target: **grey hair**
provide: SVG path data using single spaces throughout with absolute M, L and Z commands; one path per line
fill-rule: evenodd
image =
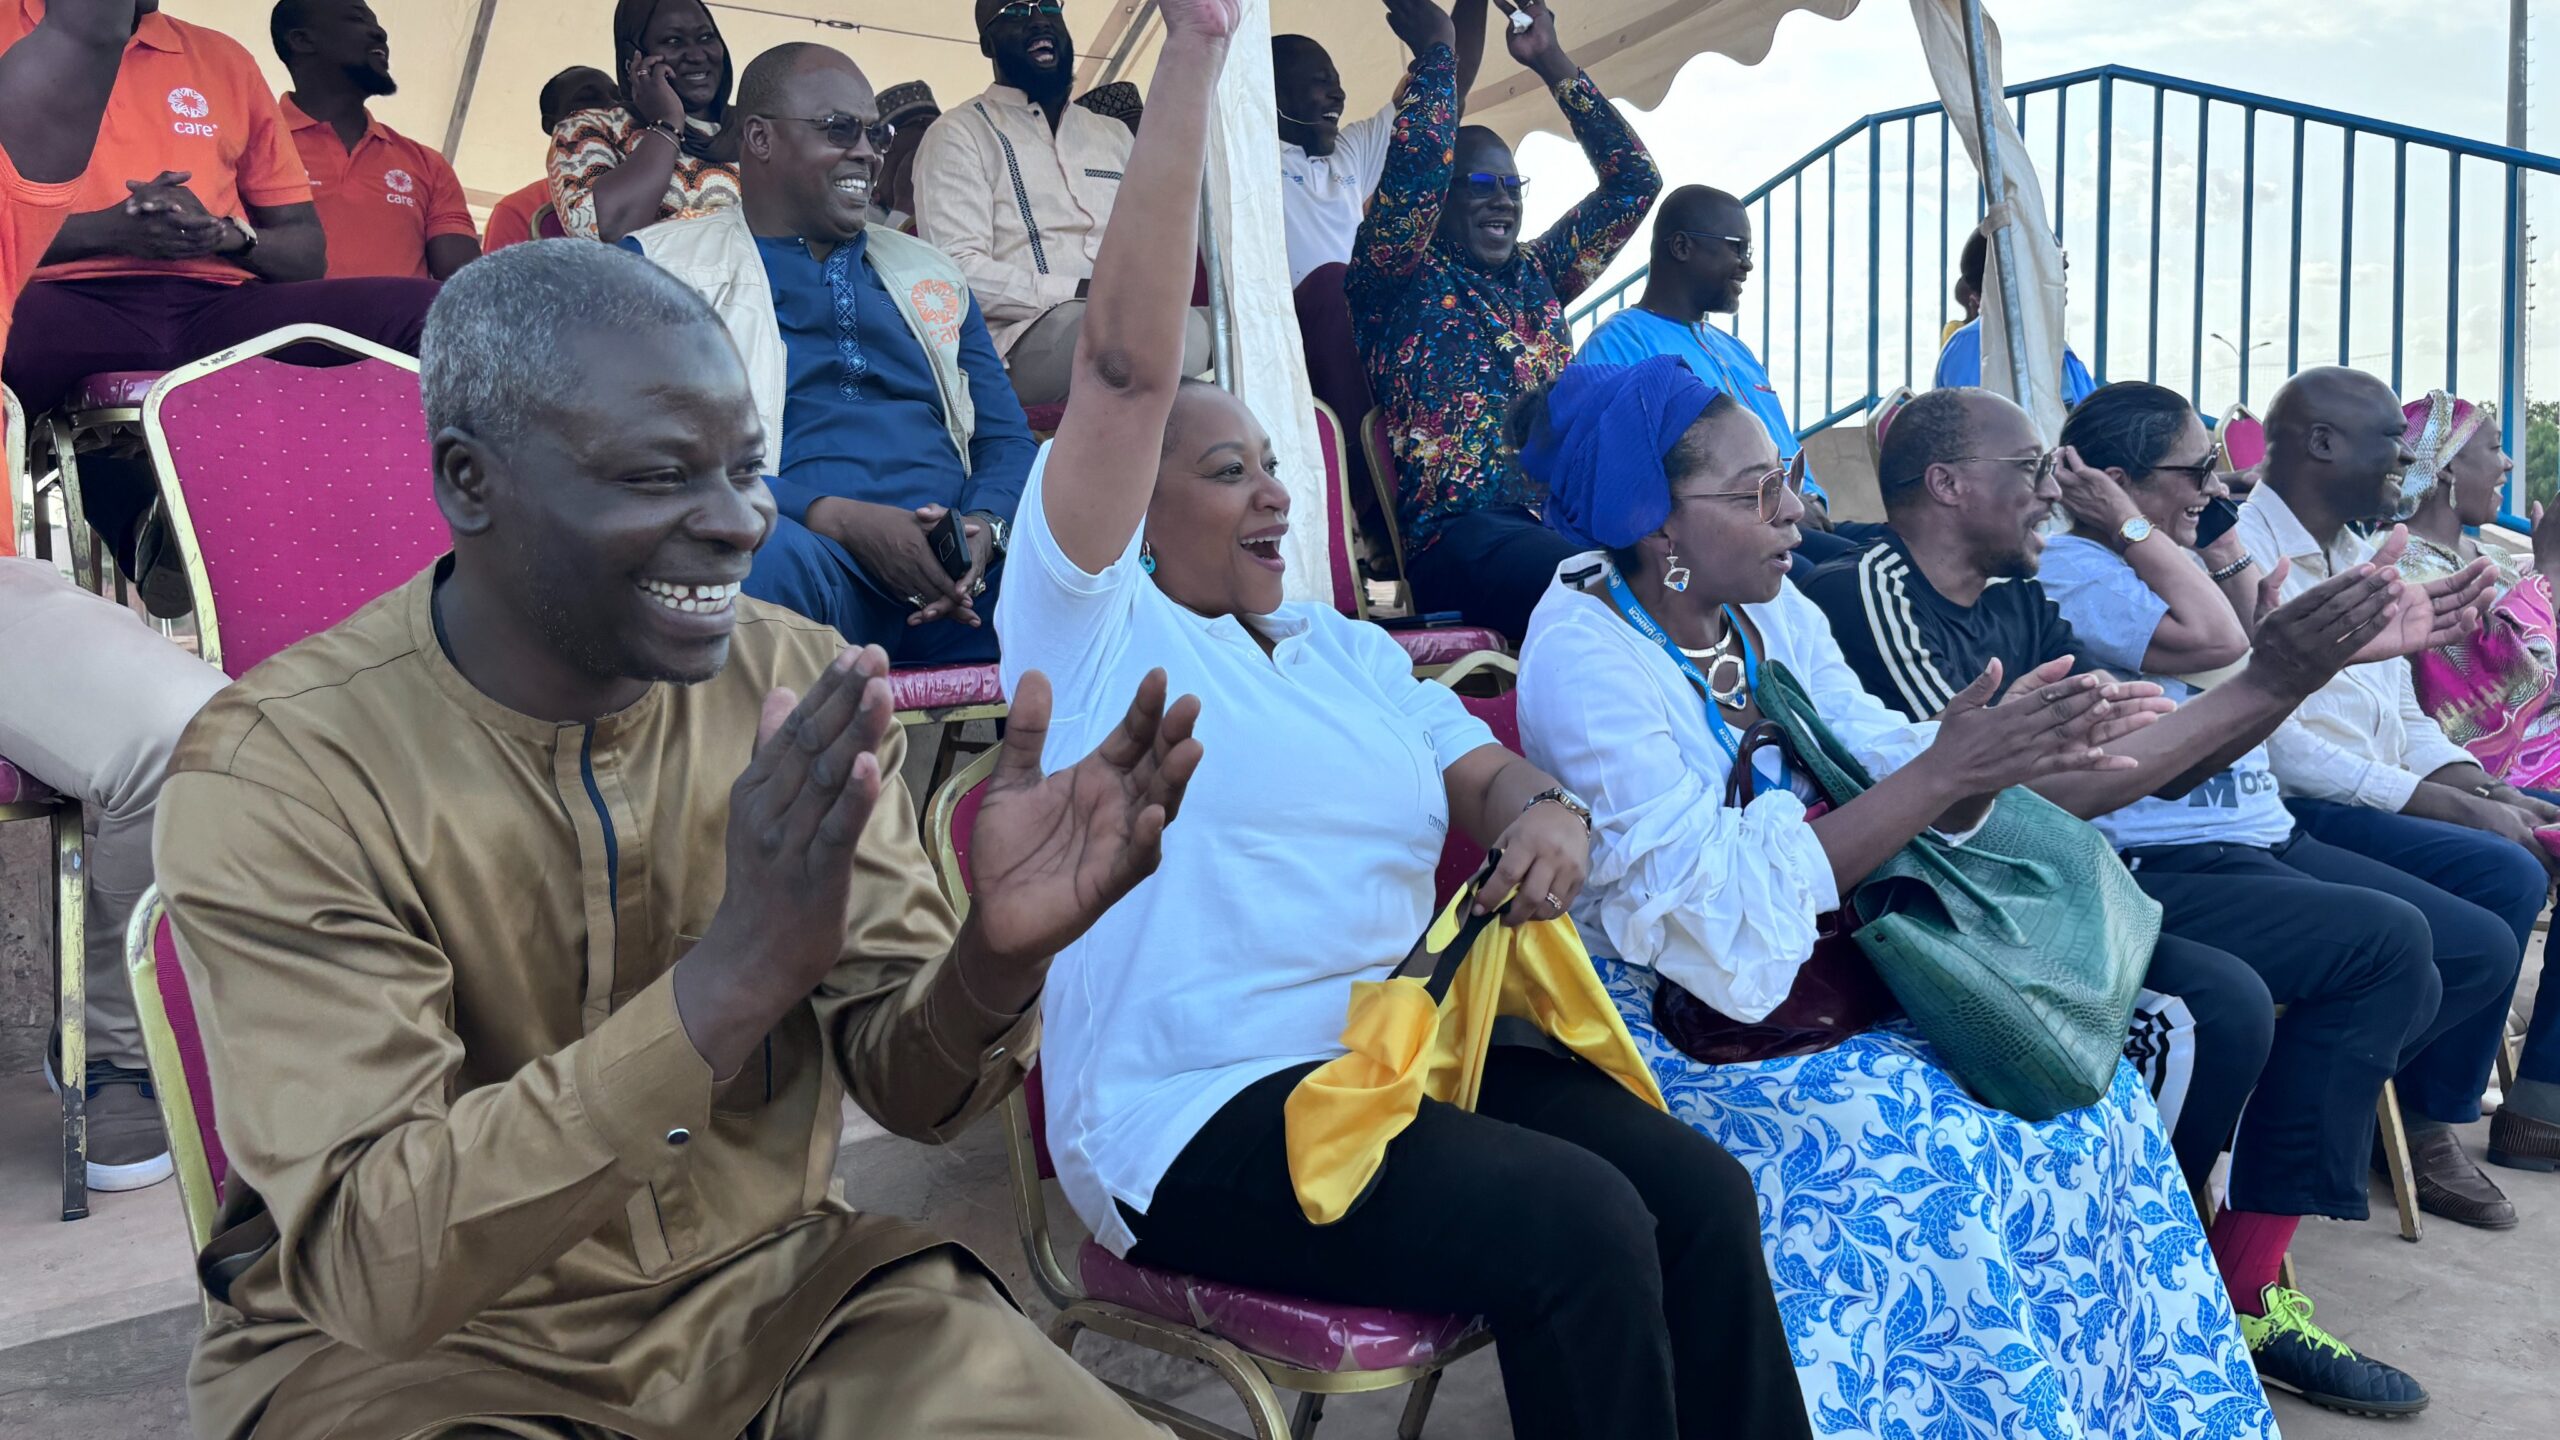
M 562 238 L 520 243 L 467 265 L 446 282 L 426 318 L 420 352 L 424 406 L 430 435 L 456 428 L 503 450 L 532 430 L 540 408 L 560 387 L 562 356 L 571 339 L 592 331 L 621 332 L 706 325 L 727 334 L 718 316 L 697 292 L 643 257 L 595 240 Z

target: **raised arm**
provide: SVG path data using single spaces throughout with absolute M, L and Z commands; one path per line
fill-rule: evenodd
M 1528 30 L 1506 32 L 1506 42 L 1514 58 L 1538 74 L 1555 96 L 1598 179 L 1597 187 L 1527 247 L 1530 258 L 1546 273 L 1561 299 L 1570 301 L 1604 272 L 1637 230 L 1662 188 L 1661 175 L 1640 139 L 1618 111 L 1574 63 L 1555 37 L 1553 14 L 1542 0 L 1520 0 L 1517 9 L 1534 17 Z
M 1148 508 L 1168 417 L 1180 382 L 1211 104 L 1237 16 L 1238 0 L 1169 0 L 1161 9 L 1167 32 L 1150 90 L 1145 124 L 1136 136 L 1092 278 L 1066 409 L 1042 481 L 1046 523 L 1066 557 L 1086 572 L 1099 573 L 1122 555 Z
M 2059 453 L 2058 472 L 2064 509 L 2083 529 L 2118 549 L 2145 585 L 2168 607 L 2156 625 L 2142 663 L 2147 673 L 2181 675 L 2218 669 L 2239 660 L 2248 650 L 2249 638 L 2240 613 L 2188 550 L 2161 531 L 2129 544 L 2120 539 L 2124 524 L 2144 517 L 2113 476 L 2082 461 L 2075 450 L 2065 446 Z
M 127 40 L 136 22 L 136 0 L 57 0 L 27 36 L 0 53 L 0 147 L 22 179 L 39 185 L 74 181 L 86 170 Z
M 1451 179 L 1458 121 L 1455 59 L 1447 45 L 1436 42 L 1415 55 L 1410 72 L 1397 93 L 1392 135 L 1385 165 L 1356 237 L 1347 281 L 1356 313 L 1380 302 L 1374 290 L 1380 283 L 1409 275 L 1421 264 L 1435 235 Z

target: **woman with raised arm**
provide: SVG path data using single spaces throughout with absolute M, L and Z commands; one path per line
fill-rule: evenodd
M 1909 723 L 1863 689 L 1818 607 L 1785 581 L 1801 515 L 1802 457 L 1784 464 L 1760 422 L 1667 356 L 1629 367 L 1577 365 L 1513 419 L 1512 442 L 1549 495 L 1547 520 L 1578 549 L 1535 610 L 1522 660 L 1519 718 L 1528 755 L 1589 795 L 1596 824 L 1591 881 L 1575 911 L 1599 970 L 1675 1114 L 1728 1150 L 1749 1169 L 1806 1405 L 1829 1435 L 2032 1434 L 2058 1440 L 2169 1440 L 2206 1434 L 2267 1440 L 2275 1429 L 2154 1103 L 2128 1065 L 2097 1103 L 2036 1124 L 1974 1100 L 1896 1008 L 1853 938 L 1845 898 L 1925 830 L 1967 844 L 2005 789 L 2051 774 L 2133 766 L 2105 748 L 2158 715 L 2155 689 L 2070 674 L 2068 656 L 2020 677 L 2000 704 L 1996 662 L 1929 724 Z M 1789 742 L 1763 749 L 1763 667 L 1782 668 L 1845 750 L 1880 779 L 1847 803 L 1828 807 Z
M 1055 687 L 1049 753 L 1084 753 L 1111 697 L 1152 666 L 1199 698 L 1206 759 L 1187 792 L 1183 841 L 1095 930 L 1058 956 L 1044 997 L 1046 1130 L 1068 1198 L 1104 1245 L 1147 1264 L 1322 1300 L 1486 1317 L 1496 1338 L 1515 1434 L 1640 1440 L 1809 1434 L 1759 1248 L 1749 1183 L 1727 1155 L 1591 1065 L 1544 1047 L 1496 1045 L 1473 1113 L 1426 1099 L 1351 1213 L 1319 1226 L 1303 1213 L 1288 1169 L 1282 1108 L 1301 1077 L 1336 1056 L 1355 981 L 1387 978 L 1432 918 L 1435 865 L 1452 822 L 1503 854 L 1488 894 L 1516 893 L 1512 922 L 1557 918 L 1578 895 L 1588 859 L 1586 810 L 1543 772 L 1502 748 L 1446 687 L 1416 681 L 1392 637 L 1319 604 L 1283 601 L 1280 544 L 1291 518 L 1265 430 L 1237 398 L 1179 376 L 1210 106 L 1238 0 L 1166 0 L 1164 48 L 1093 281 L 1068 409 L 1022 500 L 998 619 L 1007 687 L 1035 668 Z

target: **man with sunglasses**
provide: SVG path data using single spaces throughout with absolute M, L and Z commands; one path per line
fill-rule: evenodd
M 914 161 L 917 234 L 958 263 L 975 295 L 1022 404 L 1039 408 L 1064 401 L 1081 330 L 1087 289 L 1134 138 L 1128 125 L 1070 102 L 1076 56 L 1061 0 L 977 0 L 975 15 L 981 50 L 992 62 L 995 85 L 946 112 L 925 136 Z M 1194 310 L 1185 337 L 1184 374 L 1200 374 L 1209 365 L 1211 337 L 1206 313 Z
M 1671 354 L 1717 391 L 1732 396 L 1761 421 L 1785 461 L 1802 453 L 1796 431 L 1759 358 L 1738 335 L 1710 324 L 1709 315 L 1734 315 L 1754 269 L 1753 232 L 1747 211 L 1735 196 L 1706 186 L 1686 185 L 1668 193 L 1655 217 L 1647 282 L 1638 304 L 1618 311 L 1583 340 L 1576 362 L 1629 366 L 1655 354 Z M 1806 529 L 1829 530 L 1827 494 L 1808 476 L 1803 491 Z
M 1520 0 L 1514 10 L 1528 22 L 1505 33 L 1509 53 L 1548 85 L 1600 183 L 1539 238 L 1520 238 L 1522 176 L 1500 135 L 1480 127 L 1459 127 L 1455 52 L 1439 39 L 1418 56 L 1397 99 L 1396 135 L 1381 182 L 1360 229 L 1346 286 L 1359 348 L 1397 472 L 1398 532 L 1416 602 L 1423 612 L 1452 612 L 1518 640 L 1537 601 L 1576 547 L 1548 528 L 1533 507 L 1534 493 L 1502 431 L 1517 396 L 1555 382 L 1573 355 L 1563 307 L 1602 274 L 1632 236 L 1660 190 L 1660 173 L 1631 127 L 1561 47 L 1544 0 Z
M 2086 671 L 2104 668 L 2036 578 L 2046 546 L 2043 530 L 2063 497 L 2060 471 L 2083 468 L 2072 451 L 2046 448 L 2025 410 L 1988 390 L 1960 388 L 1927 391 L 1896 416 L 1884 442 L 1878 477 L 1890 523 L 1881 539 L 1817 567 L 1801 588 L 1827 613 L 1845 657 L 1872 694 L 1915 719 L 1932 719 L 1964 685 L 1995 661 L 2010 680 L 2064 656 Z M 2258 618 L 2247 664 L 2122 746 L 2137 767 L 2039 780 L 2036 791 L 2085 820 L 2113 814 L 2147 797 L 2181 798 L 2227 771 L 2272 735 L 2293 711 L 2351 662 L 2395 658 L 2466 631 L 2486 578 L 2479 568 L 2392 596 L 2387 575 L 2342 570 L 2340 584 L 2313 589 Z M 2235 956 L 2167 933 L 2156 949 L 2130 1049 L 2169 1118 L 2182 1169 L 2200 1194 L 2265 1061 L 2273 1021 L 2266 983 Z M 2118 526 L 2112 543 L 2127 550 L 2175 543 L 2136 515 Z
M 887 136 L 871 86 L 852 60 L 830 47 L 797 42 L 761 54 L 744 72 L 734 108 L 741 134 L 740 205 L 647 228 L 623 242 L 698 290 L 718 311 L 745 361 L 765 430 L 770 483 L 780 515 L 774 535 L 757 553 L 744 593 L 832 624 L 851 642 L 881 645 L 897 663 L 986 663 L 998 654 L 991 617 L 1008 530 L 1036 447 L 960 266 L 924 242 L 866 222 Z M 946 525 L 955 526 L 966 562 L 955 574 L 934 541 Z

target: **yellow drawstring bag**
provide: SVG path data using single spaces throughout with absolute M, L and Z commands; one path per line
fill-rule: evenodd
M 1389 1143 L 1413 1121 L 1424 1096 L 1473 1111 L 1496 1018 L 1520 1018 L 1660 1110 L 1666 1104 L 1569 920 L 1560 918 L 1511 928 L 1492 923 L 1499 914 L 1471 915 L 1478 888 L 1491 874 L 1498 853 L 1443 907 L 1413 952 L 1388 980 L 1354 982 L 1342 1041 L 1350 1051 L 1304 1076 L 1284 1105 L 1285 1141 L 1292 1183 L 1303 1211 L 1313 1224 L 1333 1224 L 1351 1211 L 1377 1174 Z

